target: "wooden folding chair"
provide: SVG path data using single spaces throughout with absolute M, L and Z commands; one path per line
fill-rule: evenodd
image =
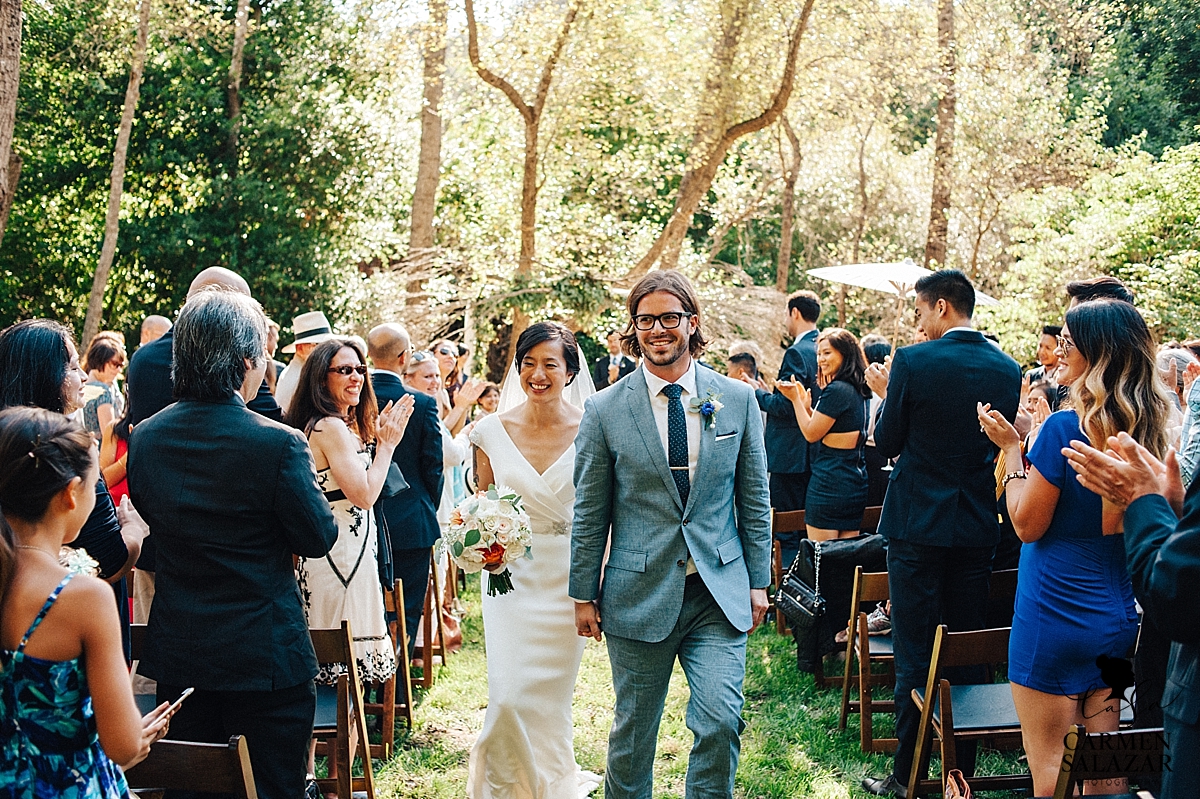
M 419 654 L 422 661 L 422 677 L 411 678 L 412 687 L 431 688 L 435 680 L 434 664 L 436 659 L 441 667 L 446 665 L 445 629 L 441 609 L 441 594 L 436 576 L 438 566 L 432 547 L 430 553 L 430 573 L 420 627 L 420 640 L 415 652 Z
M 955 744 L 959 740 L 1004 739 L 1020 741 L 1020 727 L 1010 687 L 1007 683 L 952 685 L 942 676 L 945 669 L 954 667 L 985 666 L 1007 662 L 1010 628 L 950 633 L 946 625 L 938 625 L 925 689 L 912 689 L 912 699 L 921 712 L 916 751 L 908 784 L 908 797 L 945 791 L 944 777 L 956 767 Z M 972 790 L 1009 790 L 1032 789 L 1031 775 L 1026 773 L 972 777 Z M 941 756 L 941 779 L 918 779 L 927 770 L 934 736 L 939 740 Z
M 227 744 L 197 743 L 165 739 L 154 743 L 145 759 L 124 773 L 130 789 L 135 795 L 144 796 L 160 795 L 164 791 L 189 791 L 231 794 L 239 799 L 258 799 L 246 741 L 242 736 L 233 736 Z
M 839 730 L 845 729 L 849 713 L 860 713 L 860 743 L 863 752 L 893 752 L 898 744 L 897 738 L 874 738 L 873 733 L 873 713 L 895 713 L 894 700 L 872 700 L 872 686 L 895 686 L 895 674 L 891 634 L 875 636 L 868 635 L 868 613 L 862 610 L 863 605 L 889 600 L 888 573 L 864 573 L 861 566 L 856 566 L 851 603 L 843 680 Z M 852 664 L 857 661 L 858 701 L 851 701 Z M 874 674 L 872 668 L 874 664 L 883 664 L 887 670 L 885 674 Z
M 365 702 L 364 707 L 365 715 L 381 717 L 382 722 L 382 744 L 371 744 L 371 756 L 383 759 L 390 759 L 394 750 L 395 720 L 398 712 L 410 731 L 413 725 L 413 705 L 410 666 L 407 654 L 407 632 L 404 611 L 403 581 L 396 579 L 392 589 L 384 592 L 385 611 L 395 614 L 397 620 L 389 623 L 389 632 L 396 647 L 396 673 L 381 685 L 380 702 Z
M 346 671 L 338 677 L 334 701 L 329 702 L 329 692 L 318 686 L 318 698 L 313 737 L 317 739 L 317 754 L 327 756 L 329 777 L 317 781 L 322 793 L 333 793 L 341 799 L 351 799 L 354 792 L 365 791 L 368 799 L 374 799 L 374 787 L 370 748 L 363 704 L 363 691 L 357 667 L 349 621 L 343 620 L 340 629 L 310 629 L 310 635 L 319 665 L 343 665 Z M 352 776 L 352 764 L 356 756 L 362 757 L 363 777 Z
M 771 514 L 772 542 L 772 584 L 777 591 L 781 584 L 783 575 L 790 564 L 782 563 L 781 547 L 776 537 L 779 532 L 799 532 L 802 537 L 806 537 L 805 511 L 777 511 L 772 507 Z M 776 630 L 781 635 L 791 635 L 791 631 L 783 614 L 776 607 L 775 611 Z
M 882 506 L 869 506 L 864 509 L 863 518 L 860 527 L 860 533 L 864 534 L 876 532 L 881 516 L 882 510 Z
M 1057 799 L 1066 799 L 1074 795 L 1074 788 L 1086 780 L 1106 780 L 1163 774 L 1164 762 L 1168 762 L 1163 728 L 1158 728 L 1089 733 L 1083 725 L 1075 725 L 1065 738 L 1065 746 L 1058 779 L 1053 797 Z

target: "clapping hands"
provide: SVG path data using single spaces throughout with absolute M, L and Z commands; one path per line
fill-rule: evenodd
M 869 365 L 864 375 L 868 386 L 876 395 L 882 399 L 886 399 L 887 393 L 887 388 L 890 376 L 890 369 L 892 356 L 888 355 L 883 364 L 875 363 Z
M 776 385 L 782 395 L 788 399 L 794 404 L 798 403 L 807 410 L 811 410 L 811 392 L 800 383 L 795 381 L 794 375 L 788 380 L 779 380 Z
M 392 449 L 399 443 L 403 436 L 408 422 L 412 414 L 415 402 L 413 396 L 407 394 L 395 402 L 390 402 L 379 414 L 376 434 L 378 443 L 382 446 Z

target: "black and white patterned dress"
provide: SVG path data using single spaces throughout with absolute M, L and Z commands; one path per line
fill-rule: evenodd
M 299 586 L 310 628 L 338 628 L 343 618 L 350 622 L 358 668 L 363 682 L 383 682 L 396 671 L 395 650 L 388 632 L 377 563 L 378 542 L 374 514 L 370 508 L 357 508 L 340 489 L 327 467 L 317 472 L 318 484 L 329 502 L 338 525 L 338 537 L 332 549 L 324 558 L 300 558 L 298 568 Z M 316 682 L 328 684 L 336 682 L 338 670 L 323 665 Z M 365 471 L 371 465 L 371 455 L 365 451 L 358 453 Z

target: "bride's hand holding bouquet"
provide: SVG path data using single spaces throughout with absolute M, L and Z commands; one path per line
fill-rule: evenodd
M 520 558 L 531 558 L 532 533 L 530 520 L 522 505 L 521 496 L 512 489 L 502 486 L 490 485 L 487 490 L 466 499 L 451 512 L 447 534 L 442 545 L 458 566 L 468 573 L 476 573 L 485 569 L 489 571 L 488 594 L 493 596 L 510 592 L 513 586 L 507 565 Z

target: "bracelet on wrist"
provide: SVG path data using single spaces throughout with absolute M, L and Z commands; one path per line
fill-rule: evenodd
M 1002 479 L 1001 484 L 1002 489 L 1006 488 L 1009 482 L 1015 479 L 1027 479 L 1027 472 L 1023 469 L 1017 471 L 1006 473 Z

